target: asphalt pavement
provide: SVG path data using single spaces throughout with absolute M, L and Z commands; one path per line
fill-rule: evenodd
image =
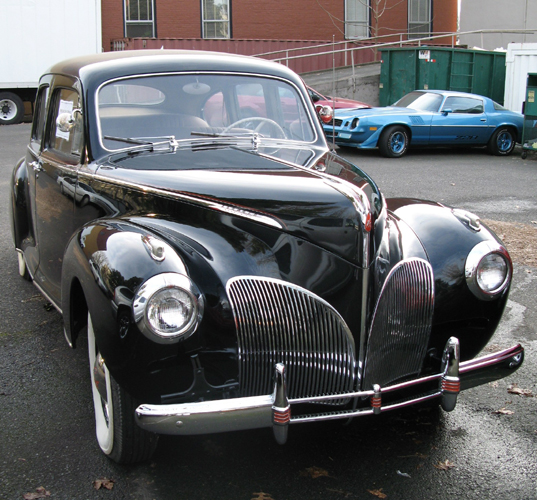
M 537 329 L 537 269 L 515 262 L 515 276 L 508 307 L 493 343 L 502 347 L 521 342 L 526 348 L 525 364 L 512 377 L 462 393 L 452 414 L 421 408 L 355 420 L 346 426 L 339 422 L 292 426 L 286 446 L 276 445 L 270 430 L 186 437 L 162 437 L 152 462 L 134 466 L 118 466 L 101 454 L 95 439 L 86 347 L 82 341 L 76 350 L 71 350 L 64 341 L 61 316 L 48 305 L 31 283 L 23 281 L 18 275 L 9 222 L 9 180 L 14 164 L 24 153 L 30 131 L 30 124 L 0 127 L 0 200 L 3 206 L 0 215 L 0 268 L 5 292 L 0 295 L 0 499 L 47 498 L 58 500 L 98 499 L 159 500 L 191 499 L 224 500 L 305 500 L 367 499 L 410 500 L 416 499 L 537 500 Z M 405 158 L 394 160 L 381 159 L 376 152 L 340 151 L 373 177 L 387 197 L 399 196 L 432 199 L 474 211 L 484 218 L 530 225 L 537 220 L 537 158 L 521 159 L 518 148 L 510 158 L 495 158 L 481 151 L 411 151 Z M 513 394 L 507 390 L 515 384 L 521 394 Z

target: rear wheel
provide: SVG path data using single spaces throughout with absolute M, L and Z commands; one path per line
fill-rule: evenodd
M 9 124 L 17 124 L 21 122 L 24 117 L 24 105 L 22 99 L 17 95 L 11 92 L 0 92 L 0 124 L 8 125 Z
M 97 346 L 91 317 L 88 313 L 88 349 L 97 440 L 102 451 L 113 460 L 118 463 L 134 463 L 149 459 L 155 451 L 158 441 L 158 435 L 143 430 L 135 423 L 135 410 L 138 404 L 112 377 Z
M 17 253 L 18 259 L 18 265 L 19 275 L 24 279 L 28 281 L 31 281 L 31 277 L 27 268 L 26 262 L 24 256 L 22 252 L 18 251 Z
M 512 129 L 508 127 L 500 127 L 495 131 L 490 140 L 488 146 L 489 152 L 494 155 L 499 156 L 506 156 L 511 154 L 515 146 L 516 140 Z
M 409 143 L 408 132 L 403 126 L 394 125 L 386 128 L 381 135 L 378 145 L 380 153 L 383 157 L 392 158 L 398 158 L 404 155 L 408 148 Z

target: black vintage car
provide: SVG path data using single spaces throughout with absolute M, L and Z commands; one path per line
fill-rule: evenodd
M 419 403 L 440 404 L 448 411 L 455 407 L 458 391 L 511 374 L 524 360 L 521 345 L 476 358 L 491 337 L 506 305 L 513 263 L 501 241 L 472 214 L 431 202 L 408 199 L 386 199 L 368 175 L 329 150 L 317 113 L 300 78 L 282 65 L 255 58 L 189 51 L 131 51 L 78 58 L 54 65 L 40 80 L 30 142 L 25 156 L 15 167 L 11 183 L 13 235 L 21 276 L 31 280 L 62 314 L 69 346 L 87 334 L 97 438 L 103 452 L 119 463 L 145 460 L 153 453 L 159 434 L 197 434 L 272 426 L 277 441 L 285 442 L 290 424 L 370 415 Z

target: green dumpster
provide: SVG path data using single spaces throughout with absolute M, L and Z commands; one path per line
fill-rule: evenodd
M 479 51 L 466 49 L 422 46 L 420 47 L 385 49 L 381 50 L 381 73 L 380 78 L 379 101 L 380 106 L 386 106 L 392 104 L 406 94 L 417 89 L 426 90 L 430 89 L 453 90 L 473 93 L 489 97 L 503 105 L 506 71 L 505 62 L 506 56 L 505 52 Z
M 523 150 L 520 156 L 524 159 L 527 157 L 528 151 L 537 151 L 537 73 L 529 73 L 527 77 L 526 93 L 524 105 L 524 121 L 522 143 Z

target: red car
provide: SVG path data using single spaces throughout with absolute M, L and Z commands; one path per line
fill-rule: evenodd
M 329 106 L 334 109 L 338 109 L 351 108 L 357 109 L 372 108 L 369 104 L 363 102 L 350 99 L 340 98 L 337 97 L 333 98 L 329 96 L 325 96 L 317 91 L 308 86 L 307 87 L 308 92 L 310 97 L 315 105 Z

